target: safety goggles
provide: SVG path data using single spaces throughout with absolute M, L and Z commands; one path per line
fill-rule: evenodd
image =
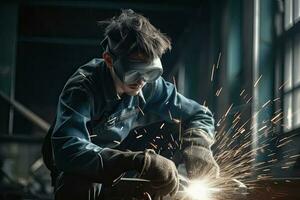
M 122 81 L 127 84 L 137 83 L 140 79 L 146 82 L 152 82 L 154 81 L 162 75 L 163 71 L 161 60 L 157 57 L 152 60 L 153 61 L 145 62 L 129 59 L 125 57 L 118 57 L 113 63 L 116 73 L 120 79 Z
M 115 43 L 107 35 L 101 43 L 102 48 L 109 52 L 113 59 L 113 65 L 116 73 L 120 80 L 127 84 L 135 83 L 140 80 L 144 80 L 146 82 L 152 82 L 161 76 L 163 72 L 163 68 L 159 57 L 155 57 L 152 61 L 144 61 L 132 59 L 128 56 L 135 47 L 134 37 L 133 39 L 132 34 L 127 34 L 119 43 Z

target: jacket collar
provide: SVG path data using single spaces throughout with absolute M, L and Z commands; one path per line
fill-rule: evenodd
M 103 78 L 102 79 L 102 87 L 104 94 L 105 101 L 107 102 L 107 103 L 116 101 L 121 100 L 120 96 L 118 95 L 110 72 L 104 61 L 103 62 L 103 67 L 102 65 L 103 70 L 101 71 L 104 73 L 101 73 Z

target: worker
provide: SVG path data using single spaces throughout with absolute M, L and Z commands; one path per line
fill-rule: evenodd
M 187 173 L 189 178 L 196 178 L 208 175 L 215 178 L 219 173 L 219 168 L 212 154 L 211 147 L 214 141 L 214 120 L 210 110 L 194 101 L 185 97 L 176 91 L 176 87 L 161 76 L 163 72 L 161 57 L 166 51 L 171 49 L 170 39 L 151 24 L 148 19 L 132 10 L 122 10 L 120 15 L 99 23 L 106 26 L 102 44 L 104 51 L 101 58 L 96 58 L 79 68 L 67 81 L 59 97 L 56 118 L 48 134 L 48 143 L 44 144 L 43 150 L 45 163 L 51 169 L 56 200 L 67 199 L 88 200 L 101 199 L 101 188 L 106 185 L 113 185 L 125 172 L 133 170 L 137 172 L 140 178 L 151 180 L 151 188 L 155 195 L 160 197 L 177 194 L 179 185 L 178 172 L 173 161 L 158 154 L 150 149 L 134 152 L 117 150 L 117 146 L 124 140 L 135 126 L 136 122 L 147 112 L 155 114 L 167 122 L 174 123 L 182 123 L 182 139 L 181 151 L 182 159 L 186 166 Z

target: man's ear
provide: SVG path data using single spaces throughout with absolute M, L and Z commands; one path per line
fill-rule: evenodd
M 110 69 L 112 66 L 113 61 L 112 58 L 108 52 L 103 52 L 102 56 L 106 64 Z

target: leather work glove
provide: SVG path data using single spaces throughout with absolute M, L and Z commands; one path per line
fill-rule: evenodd
M 144 151 L 145 158 L 144 159 L 144 164 L 141 173 L 140 177 L 151 181 L 151 188 L 148 189 L 151 191 L 146 191 L 151 194 L 155 194 L 156 199 L 157 198 L 161 198 L 169 194 L 172 196 L 175 195 L 178 190 L 179 186 L 179 182 L 178 173 L 177 169 L 174 163 L 170 160 L 164 157 L 157 154 L 156 154 L 154 150 L 152 150 L 148 149 Z
M 215 160 L 211 151 L 212 150 L 199 146 L 193 146 L 185 149 L 183 153 L 185 163 L 187 171 L 188 177 L 191 179 L 195 179 L 200 177 L 202 178 L 204 177 L 215 178 L 219 177 L 219 167 Z
M 190 179 L 195 179 L 201 177 L 206 177 L 215 178 L 219 176 L 219 167 L 214 158 L 212 152 L 210 148 L 214 141 L 214 137 L 209 134 L 203 130 L 199 128 L 191 128 L 186 130 L 183 134 L 183 157 L 185 165 L 187 170 L 187 174 Z
M 103 166 L 100 171 L 99 177 L 101 177 L 100 183 L 101 182 L 107 185 L 111 185 L 115 182 L 127 171 L 135 170 L 139 172 L 140 172 L 143 166 L 144 161 L 143 160 L 143 152 L 141 151 L 139 152 L 121 151 L 113 149 L 105 148 L 99 153 Z

